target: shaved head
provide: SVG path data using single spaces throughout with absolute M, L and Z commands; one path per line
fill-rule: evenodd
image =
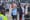
M 17 7 L 16 3 L 12 3 L 12 8 L 13 8 Z

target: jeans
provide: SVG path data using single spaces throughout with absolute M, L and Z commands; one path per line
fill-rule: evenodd
M 12 18 L 13 20 L 17 20 L 17 15 L 13 15 Z

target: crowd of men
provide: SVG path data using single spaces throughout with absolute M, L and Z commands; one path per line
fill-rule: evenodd
M 19 13 L 19 20 L 25 20 L 24 17 L 26 15 L 28 15 L 28 6 L 30 6 L 25 3 L 18 3 L 18 6 L 17 3 L 13 2 L 11 5 L 12 11 L 11 9 L 12 13 L 11 11 L 12 19 L 15 20 L 16 19 L 17 20 L 17 15 L 18 17 L 17 13 L 18 15 Z
M 17 13 L 18 15 L 19 13 L 19 20 L 24 20 L 24 15 L 26 15 L 27 17 L 28 13 L 28 6 L 25 2 L 25 4 L 23 3 L 17 3 L 13 2 L 12 1 L 11 6 L 8 7 L 11 7 L 12 8 L 11 13 L 11 15 L 13 20 L 17 20 L 17 15 L 18 17 Z M 4 4 L 1 5 L 0 3 L 0 13 L 1 11 L 0 15 L 4 15 L 5 17 L 6 18 L 3 20 L 5 20 L 5 19 L 7 20 L 9 19 L 6 19 L 7 17 L 5 15 L 5 10 L 4 6 L 3 8 Z M 8 10 L 10 9 L 5 8 Z M 7 8 L 8 6 L 8 5 L 6 6 Z

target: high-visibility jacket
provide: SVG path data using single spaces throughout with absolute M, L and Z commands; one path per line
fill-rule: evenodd
M 7 16 L 2 15 L 1 13 L 0 15 L 0 20 L 8 20 Z

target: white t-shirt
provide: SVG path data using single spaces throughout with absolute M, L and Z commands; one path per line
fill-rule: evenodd
M 27 6 L 24 10 L 24 7 L 21 7 L 22 9 L 23 14 L 25 10 L 25 15 L 28 14 L 28 8 Z
M 10 4 L 6 4 L 6 7 L 4 8 L 9 9 Z
M 22 12 L 24 13 L 24 7 L 20 7 L 22 8 Z

